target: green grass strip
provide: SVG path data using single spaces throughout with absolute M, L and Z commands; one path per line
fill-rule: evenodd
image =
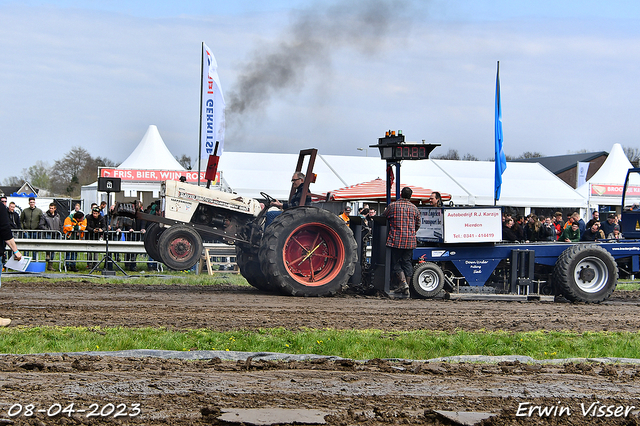
M 199 275 L 191 272 L 179 271 L 170 271 L 163 273 L 146 273 L 142 272 L 126 277 L 119 272 L 117 277 L 102 276 L 99 271 L 90 276 L 85 275 L 76 277 L 62 274 L 52 273 L 53 278 L 46 278 L 27 276 L 13 276 L 3 275 L 3 284 L 10 281 L 36 283 L 40 281 L 54 282 L 79 282 L 86 281 L 90 279 L 95 283 L 106 284 L 127 284 L 148 285 L 152 286 L 156 285 L 182 285 L 205 286 L 226 285 L 243 286 L 250 287 L 246 280 L 240 274 L 221 272 L 211 276 L 205 273 Z
M 473 332 L 457 331 L 452 333 L 433 331 L 388 332 L 377 330 L 335 330 L 331 329 L 294 331 L 279 328 L 256 331 L 239 331 L 219 332 L 202 329 L 183 331 L 173 331 L 162 328 L 134 328 L 36 327 L 16 327 L 0 329 L 0 353 L 25 354 L 52 352 L 109 351 L 136 349 L 150 349 L 184 351 L 193 350 L 252 351 L 277 352 L 295 354 L 312 354 L 333 355 L 355 359 L 388 358 L 427 359 L 446 356 L 463 355 L 526 355 L 538 359 L 585 357 L 621 357 L 636 358 L 640 352 L 640 334 L 636 332 L 588 332 L 582 333 L 543 331 L 513 333 L 509 332 Z

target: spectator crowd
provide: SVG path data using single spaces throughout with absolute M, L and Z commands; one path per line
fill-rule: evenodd
M 513 216 L 505 212 L 502 217 L 503 224 L 502 237 L 504 241 L 515 242 L 531 242 L 548 241 L 571 242 L 592 242 L 598 240 L 617 240 L 623 238 L 620 223 L 620 216 L 614 213 L 608 213 L 606 220 L 601 222 L 599 213 L 596 209 L 586 224 L 577 211 L 564 218 L 562 212 L 556 212 L 553 216 L 548 216 L 531 214 L 526 216 L 519 215 Z
M 139 241 L 143 239 L 147 225 L 147 221 L 114 215 L 115 205 L 107 210 L 107 203 L 103 201 L 100 205 L 93 203 L 90 208 L 90 213 L 86 214 L 81 210 L 80 204 L 76 203 L 68 216 L 62 218 L 55 203 L 51 202 L 45 212 L 36 206 L 36 201 L 34 197 L 29 197 L 29 206 L 19 214 L 13 201 L 7 204 L 7 197 L 0 197 L 0 201 L 6 206 L 12 231 L 22 231 L 21 238 L 33 239 L 105 240 Z M 138 255 L 129 253 L 121 254 L 115 253 L 112 258 L 117 262 L 124 256 L 125 267 L 130 271 L 137 271 Z M 67 270 L 78 272 L 78 251 L 64 252 L 64 263 Z M 152 203 L 145 209 L 140 201 L 135 201 L 135 210 L 157 215 L 159 202 Z M 90 252 L 86 254 L 86 265 L 88 269 L 93 268 L 102 258 L 102 254 Z M 45 258 L 48 270 L 54 270 L 53 264 L 55 252 L 47 252 Z M 157 263 L 145 256 L 144 261 L 149 264 L 149 269 L 157 269 Z M 33 252 L 24 254 L 37 258 L 39 253 Z M 112 264 L 107 264 L 108 269 L 113 269 Z
M 115 204 L 108 208 L 104 200 L 100 205 L 92 204 L 87 215 L 82 211 L 80 204 L 75 204 L 69 215 L 63 218 L 54 203 L 50 204 L 45 212 L 37 207 L 35 198 L 29 198 L 29 206 L 18 213 L 14 201 L 7 203 L 7 197 L 0 197 L 0 202 L 6 206 L 12 231 L 22 230 L 22 238 L 36 239 L 40 238 L 78 240 L 104 240 L 139 241 L 143 239 L 146 227 L 152 223 L 114 214 Z M 592 212 L 590 220 L 586 224 L 577 211 L 564 218 L 561 212 L 550 215 L 512 215 L 505 212 L 502 216 L 502 240 L 508 242 L 542 242 L 546 241 L 573 242 L 591 242 L 599 240 L 615 240 L 622 239 L 620 216 L 614 213 L 608 213 L 605 221 L 601 219 L 598 210 Z M 369 239 L 376 211 L 367 204 L 357 211 Z M 130 271 L 137 271 L 138 255 L 129 253 L 117 253 L 112 256 L 116 262 L 124 261 L 124 267 Z M 77 271 L 78 252 L 64 252 L 64 262 L 67 270 Z M 135 210 L 151 214 L 159 214 L 159 202 L 155 201 L 145 209 L 140 201 L 135 201 Z M 86 253 L 86 267 L 91 270 L 102 258 L 100 253 Z M 54 270 L 53 265 L 55 253 L 46 251 L 45 258 L 48 270 Z M 440 194 L 435 192 L 429 202 L 432 207 L 442 206 Z M 351 208 L 347 207 L 338 215 L 349 225 Z M 156 269 L 158 264 L 152 259 L 146 257 L 142 260 L 149 265 L 149 269 Z M 38 253 L 24 253 L 37 259 Z

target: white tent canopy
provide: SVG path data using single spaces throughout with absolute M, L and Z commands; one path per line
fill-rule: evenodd
M 617 143 L 612 146 L 610 153 L 607 158 L 600 168 L 587 182 L 576 189 L 576 191 L 589 200 L 589 208 L 594 208 L 598 205 L 613 205 L 617 206 L 621 204 L 621 190 L 620 186 L 624 185 L 628 169 L 633 167 L 629 161 L 621 145 Z M 608 193 L 608 187 L 619 187 L 619 195 L 592 195 L 592 188 L 595 188 L 595 192 Z M 640 179 L 635 175 L 630 183 L 636 185 L 640 185 Z
M 145 169 L 168 170 L 175 170 L 184 171 L 185 169 L 174 157 L 169 150 L 161 137 L 157 128 L 155 125 L 150 125 L 147 130 L 142 139 L 132 153 L 117 167 L 120 169 Z
M 455 205 L 493 205 L 493 188 L 494 162 L 480 161 L 421 160 L 417 161 L 404 161 L 401 166 L 400 182 L 451 194 Z M 261 199 L 260 191 L 282 200 L 288 197 L 291 185 L 290 180 L 298 159 L 298 154 L 249 153 L 225 151 L 220 160 L 220 168 L 225 180 L 234 191 L 241 195 Z M 538 163 L 510 163 L 503 176 L 502 196 L 497 205 L 517 207 L 586 208 L 586 198 L 577 193 L 568 185 Z M 378 158 L 353 156 L 319 155 L 313 171 L 318 175 L 316 183 L 311 185 L 311 192 L 321 194 L 378 178 L 385 178 L 386 163 Z
M 586 207 L 586 198 L 579 194 L 571 187 L 539 163 L 530 163 L 508 162 L 507 167 L 502 177 L 501 198 L 495 203 L 499 206 L 560 208 L 565 207 L 582 208 Z M 468 205 L 493 205 L 495 166 L 493 162 L 485 161 L 467 161 L 433 160 L 470 194 Z
M 128 170 L 154 170 L 185 171 L 185 169 L 175 158 L 167 147 L 155 125 L 150 125 L 141 140 L 133 151 L 117 168 Z M 159 197 L 161 182 L 145 182 L 123 181 L 121 186 L 122 190 L 122 196 L 129 198 L 135 198 L 146 203 Z M 114 193 L 111 200 L 106 200 L 106 194 L 99 195 L 97 191 L 97 182 L 81 187 L 81 196 L 85 205 L 88 205 L 93 202 L 99 203 L 103 199 L 111 204 L 116 196 Z M 147 193 L 146 199 L 143 198 L 143 193 Z

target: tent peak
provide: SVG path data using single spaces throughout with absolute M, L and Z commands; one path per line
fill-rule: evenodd
M 174 157 L 167 147 L 160 134 L 156 125 L 149 125 L 148 129 L 137 146 L 125 161 L 122 162 L 118 168 L 123 169 L 152 169 L 175 170 L 184 171 L 185 169 Z

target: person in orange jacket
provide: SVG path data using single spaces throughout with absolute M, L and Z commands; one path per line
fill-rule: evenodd
M 341 213 L 339 216 L 339 217 L 343 219 L 348 226 L 350 222 L 350 218 L 349 218 L 351 211 L 351 207 L 347 206 Z
M 84 218 L 84 213 L 80 211 L 76 211 L 66 218 L 64 222 L 63 231 L 66 239 L 83 239 L 87 223 L 86 218 Z M 78 273 L 77 265 L 76 267 L 77 252 L 67 252 L 65 256 L 65 264 L 67 269 Z

